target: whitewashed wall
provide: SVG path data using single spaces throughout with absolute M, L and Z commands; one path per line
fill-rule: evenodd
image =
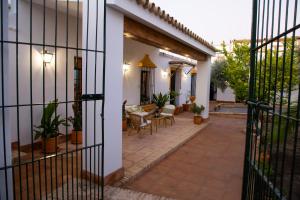
M 159 54 L 159 49 L 155 47 L 144 44 L 140 42 L 125 38 L 124 41 L 124 62 L 127 62 L 131 64 L 128 71 L 123 74 L 123 100 L 127 100 L 127 105 L 139 105 L 140 103 L 140 68 L 136 67 L 138 62 L 143 58 L 145 54 L 149 54 L 149 55 L 152 60 L 157 66 L 155 70 L 155 94 L 160 92 L 164 93 L 168 93 L 170 89 L 170 77 L 163 74 L 163 70 L 164 71 L 170 72 L 170 68 L 169 61 L 174 60 L 168 57 Z M 179 101 L 179 105 L 185 103 L 187 93 L 191 90 L 191 79 L 190 75 L 185 75 L 182 70 L 181 77 L 181 85 Z
M 234 102 L 235 102 L 235 95 L 233 89 L 229 87 L 227 87 L 223 92 L 219 87 L 217 90 L 217 95 L 216 100 L 219 101 Z
M 66 57 L 66 49 L 61 48 L 57 48 L 57 53 L 55 57 L 57 61 L 57 89 L 56 87 L 58 101 L 70 101 L 74 99 L 74 86 L 73 82 L 74 76 L 74 58 L 77 54 L 75 50 L 69 50 L 67 60 Z M 19 104 L 30 104 L 30 45 L 19 45 L 18 63 L 19 77 Z M 32 45 L 32 104 L 39 104 L 43 103 L 43 66 L 41 54 L 43 47 Z M 30 4 L 26 1 L 19 1 L 19 42 L 30 42 Z M 33 3 L 32 20 L 32 38 L 34 43 L 43 44 L 43 7 Z M 10 66 L 8 74 L 9 76 L 9 84 L 11 89 L 9 95 L 10 100 L 9 104 L 13 105 L 17 104 L 16 99 L 16 45 L 9 45 L 9 60 Z M 30 106 L 20 107 L 19 121 L 21 144 L 22 145 L 31 143 Z M 45 102 L 47 103 L 55 98 L 54 92 L 55 74 L 55 59 L 53 59 L 51 64 L 49 64 L 44 68 L 45 76 Z M 55 45 L 55 10 L 46 8 L 45 39 L 45 44 Z M 67 19 L 65 14 L 60 12 L 58 15 L 57 31 L 57 46 L 66 46 L 66 36 L 67 30 L 66 21 Z M 77 38 L 75 33 L 77 32 L 77 18 L 69 16 L 69 32 L 68 39 L 70 47 L 76 47 L 76 42 Z M 10 108 L 10 124 L 8 124 L 13 142 L 17 141 L 17 112 L 15 108 Z M 42 106 L 33 106 L 33 125 L 39 125 L 42 114 Z M 16 16 L 12 13 L 10 17 L 10 22 L 9 39 L 15 41 L 16 28 L 15 21 Z M 58 114 L 64 117 L 73 115 L 71 102 L 68 106 L 68 115 L 66 111 L 65 103 L 58 106 Z M 82 39 L 81 29 L 82 19 L 79 19 L 79 28 L 78 47 L 81 48 L 81 37 Z M 61 127 L 60 133 L 66 133 L 65 127 Z M 47 50 L 54 53 L 54 48 L 46 47 Z M 78 51 L 78 56 L 81 56 L 81 51 Z M 66 86 L 66 78 L 68 79 Z M 68 131 L 71 131 L 71 126 Z

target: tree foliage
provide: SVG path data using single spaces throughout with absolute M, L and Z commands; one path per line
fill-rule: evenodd
M 256 57 L 255 82 L 255 88 L 256 96 L 259 100 L 267 102 L 282 95 L 284 100 L 287 96 L 289 90 L 298 89 L 296 86 L 299 82 L 299 47 L 293 46 L 293 42 L 291 38 L 287 38 L 285 42 L 285 49 L 275 47 L 278 45 L 273 44 L 272 50 L 268 44 L 268 48 L 263 48 L 257 51 Z M 248 89 L 250 66 L 250 46 L 249 42 L 234 42 L 233 45 L 232 50 L 228 51 L 224 43 L 222 45 L 223 52 L 225 59 L 225 68 L 224 66 L 220 69 L 224 74 L 223 78 L 228 82 L 230 86 L 234 91 L 237 101 L 247 100 L 248 94 Z M 219 62 L 216 66 L 220 65 Z
M 218 59 L 220 60 L 216 60 L 212 65 L 211 80 L 211 81 L 216 87 L 221 89 L 224 92 L 228 85 L 228 79 L 226 75 L 225 68 L 226 70 L 226 61 L 223 59 Z
M 250 56 L 250 51 L 249 42 L 242 42 L 240 43 L 233 43 L 233 46 L 232 51 L 228 51 L 224 43 L 222 45 L 226 63 L 225 72 L 228 82 L 230 86 L 234 91 L 236 98 L 237 101 L 241 101 L 247 99 L 248 95 L 249 70 Z

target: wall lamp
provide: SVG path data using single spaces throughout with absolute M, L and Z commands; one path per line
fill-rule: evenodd
M 130 63 L 125 62 L 123 65 L 123 72 L 124 74 L 128 71 L 130 67 Z
M 42 54 L 42 58 L 45 65 L 46 67 L 46 65 L 51 63 L 54 56 L 54 53 L 52 53 L 46 50 L 45 50 L 40 54 Z

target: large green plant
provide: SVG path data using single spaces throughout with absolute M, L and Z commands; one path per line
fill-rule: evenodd
M 165 106 L 166 102 L 167 102 L 171 99 L 170 98 L 169 94 L 164 94 L 164 95 L 160 92 L 158 95 L 154 94 L 153 95 L 153 103 L 155 103 L 159 109 L 163 108 Z
M 72 108 L 73 108 L 74 117 L 70 117 L 69 116 L 68 121 L 70 121 L 73 126 L 74 131 L 81 131 L 82 129 L 82 113 L 80 109 L 80 102 L 75 102 L 77 103 L 73 104 Z
M 170 91 L 169 93 L 169 97 L 172 104 L 173 102 L 174 106 L 176 103 L 176 99 L 179 95 L 180 97 L 180 93 L 176 91 Z
M 217 59 L 212 65 L 211 78 L 211 82 L 218 88 L 219 88 L 224 92 L 228 85 L 228 78 L 226 72 L 226 61 L 223 59 Z
M 191 110 L 195 115 L 201 115 L 202 113 L 205 109 L 206 108 L 202 105 L 199 106 L 196 104 L 195 103 Z
M 59 115 L 54 116 L 58 106 L 58 102 L 57 100 L 53 100 L 55 101 L 51 101 L 43 110 L 43 113 L 41 121 L 39 126 L 35 126 L 34 132 L 35 134 L 35 139 L 40 139 L 38 138 L 47 139 L 52 138 L 58 136 L 59 134 L 59 126 L 62 125 L 68 126 L 65 119 L 61 119 L 61 116 Z

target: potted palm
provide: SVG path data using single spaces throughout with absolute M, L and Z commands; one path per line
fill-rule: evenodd
M 123 131 L 127 131 L 127 122 L 126 113 L 125 106 L 127 102 L 127 100 L 125 100 L 122 105 L 122 129 Z
M 34 132 L 35 134 L 34 139 L 36 140 L 40 138 L 42 139 L 42 148 L 45 153 L 55 153 L 57 150 L 57 137 L 59 134 L 59 125 L 63 125 L 67 126 L 66 121 L 65 119 L 61 119 L 61 115 L 54 115 L 57 109 L 58 105 L 58 104 L 57 100 L 53 100 L 55 101 L 51 101 L 43 110 L 43 113 L 41 121 L 39 126 L 35 126 Z
M 153 103 L 156 104 L 156 105 L 158 108 L 160 112 L 162 109 L 165 105 L 170 99 L 169 94 L 164 94 L 164 95 L 160 92 L 158 95 L 154 94 L 153 95 Z
M 194 113 L 194 124 L 201 124 L 203 120 L 201 115 L 202 113 L 205 109 L 206 108 L 202 105 L 199 106 L 195 104 L 194 105 L 192 108 L 192 112 Z
M 69 116 L 68 121 L 70 121 L 73 127 L 72 133 L 70 139 L 72 144 L 82 144 L 82 115 L 80 107 L 80 103 L 78 102 L 72 105 L 72 106 L 74 114 L 74 117 L 70 117 Z

